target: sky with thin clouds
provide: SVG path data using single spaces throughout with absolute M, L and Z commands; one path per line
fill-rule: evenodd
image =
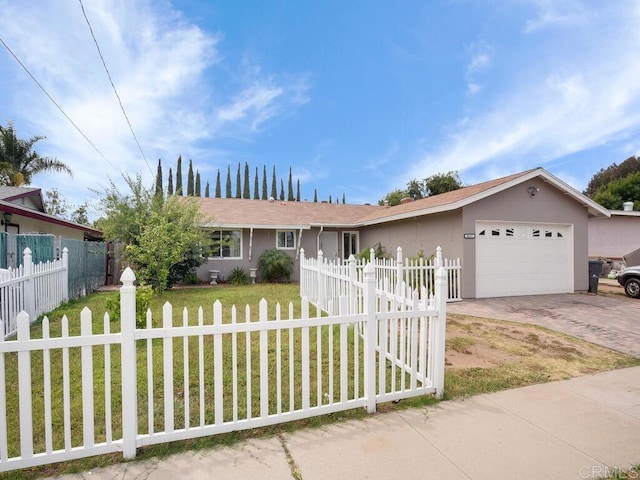
M 73 205 L 92 200 L 111 181 L 122 186 L 122 174 L 139 175 L 152 187 L 159 158 L 165 178 L 181 154 L 184 180 L 189 158 L 213 191 L 217 170 L 222 172 L 223 188 L 227 167 L 231 167 L 233 188 L 238 164 L 250 164 L 252 189 L 255 169 L 267 168 L 269 188 L 273 166 L 287 187 L 289 166 L 301 184 L 302 198 L 341 199 L 344 192 L 347 203 L 375 203 L 388 192 L 405 186 L 410 179 L 456 170 L 467 185 L 540 166 L 581 191 L 597 170 L 640 153 L 640 6 L 637 1 L 467 0 L 322 2 L 177 0 L 38 0 L 31 2 L 0 0 L 0 37 L 94 146 L 90 145 L 5 48 L 0 45 L 0 123 L 13 122 L 19 137 L 47 136 L 35 146 L 40 155 L 58 157 L 73 169 L 73 179 L 61 174 L 38 174 L 32 184 L 46 191 L 56 187 Z M 143 152 L 137 145 L 119 105 L 83 15 L 83 5 L 113 81 Z

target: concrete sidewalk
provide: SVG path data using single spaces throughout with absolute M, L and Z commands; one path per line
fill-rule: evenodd
M 616 467 L 624 469 L 640 462 L 640 367 L 636 367 L 473 397 L 465 400 L 444 402 L 430 407 L 374 415 L 362 421 L 351 421 L 317 429 L 308 429 L 268 439 L 251 440 L 232 447 L 186 452 L 165 458 L 126 463 L 62 478 L 75 479 L 162 479 L 167 478 L 212 479 L 283 479 L 300 478 L 306 480 L 342 478 L 365 479 L 585 479 L 602 477 Z

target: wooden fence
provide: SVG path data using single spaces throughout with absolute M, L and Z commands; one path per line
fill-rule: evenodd
M 325 311 L 335 313 L 339 311 L 339 302 L 343 302 L 352 311 L 358 307 L 363 295 L 362 291 L 363 285 L 362 281 L 364 268 L 369 264 L 374 266 L 376 290 L 378 295 L 385 294 L 390 297 L 395 296 L 399 302 L 411 296 L 413 291 L 425 292 L 427 297 L 435 291 L 435 275 L 438 268 L 443 267 L 447 277 L 447 288 L 446 297 L 448 302 L 461 301 L 461 266 L 460 259 L 454 260 L 443 258 L 441 248 L 437 246 L 436 255 L 431 258 L 403 259 L 402 249 L 398 246 L 396 260 L 374 258 L 375 251 L 371 248 L 370 259 L 358 261 L 352 256 L 346 262 L 326 260 L 323 256 L 322 250 L 318 252 L 317 258 L 307 258 L 303 248 L 300 253 L 300 294 Z
M 56 308 L 68 299 L 68 281 L 67 277 L 68 265 L 68 250 L 64 247 L 61 259 L 34 264 L 31 251 L 28 247 L 24 249 L 22 265 L 16 268 L 4 269 L 0 270 L 0 320 L 3 324 L 0 333 L 5 337 L 15 333 L 17 327 L 16 318 L 20 311 L 25 311 L 33 321 L 40 315 Z
M 194 316 L 185 309 L 176 317 L 170 304 L 164 304 L 161 321 L 155 321 L 148 310 L 144 328 L 136 327 L 136 290 L 133 272 L 127 268 L 120 279 L 120 332 L 113 332 L 108 314 L 97 320 L 86 307 L 81 314 L 79 335 L 69 335 L 71 321 L 63 317 L 60 337 L 51 337 L 49 319 L 44 318 L 41 338 L 31 338 L 28 314 L 19 313 L 16 340 L 0 340 L 0 472 L 111 452 L 122 452 L 125 458 L 135 458 L 137 447 L 264 426 L 359 407 L 373 413 L 377 403 L 418 395 L 443 393 L 447 278 L 443 267 L 435 273 L 435 294 L 427 298 L 416 295 L 403 299 L 376 293 L 375 272 L 371 264 L 362 270 L 363 295 L 358 307 L 345 313 L 323 316 L 318 308 L 312 316 L 308 299 L 302 298 L 300 318 L 295 318 L 293 304 L 285 316 L 277 305 L 274 320 L 269 320 L 266 300 L 260 302 L 257 320 L 246 307 L 243 318 L 234 306 L 225 319 L 220 301 L 213 304 L 211 320 L 206 321 L 202 307 Z M 20 405 L 8 413 L 6 405 Z

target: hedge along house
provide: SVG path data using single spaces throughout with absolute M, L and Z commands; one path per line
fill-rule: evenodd
M 407 258 L 421 252 L 430 255 L 441 245 L 445 257 L 462 259 L 462 298 L 471 298 L 575 292 L 588 290 L 588 219 L 594 217 L 608 217 L 609 212 L 541 167 L 439 195 L 394 206 L 347 205 L 319 203 L 200 198 L 200 211 L 216 221 L 203 226 L 212 230 L 212 239 L 233 238 L 233 246 L 220 249 L 197 273 L 205 279 L 210 269 L 218 269 L 222 277 L 236 266 L 255 268 L 259 254 L 267 248 L 281 248 L 297 259 L 301 246 L 309 257 L 321 249 L 326 258 L 347 258 L 351 254 L 380 243 L 392 256 L 399 245 Z

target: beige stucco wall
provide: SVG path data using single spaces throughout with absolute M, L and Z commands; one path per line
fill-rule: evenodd
M 567 224 L 573 225 L 574 257 L 574 290 L 579 291 L 588 290 L 588 216 L 586 208 L 551 185 L 539 179 L 535 179 L 464 207 L 462 214 L 462 228 L 465 233 L 475 233 L 475 221 L 496 221 L 533 222 Z M 468 298 L 475 298 L 475 240 L 464 240 L 463 258 L 462 296 Z M 538 187 L 539 191 L 533 197 L 527 192 L 530 186 Z
M 640 212 L 637 212 L 632 215 L 617 215 L 613 212 L 611 217 L 607 218 L 590 218 L 588 224 L 589 250 L 589 257 L 596 258 L 620 259 L 625 255 L 639 248 L 640 248 Z
M 276 248 L 276 230 L 270 229 L 253 229 L 253 239 L 250 243 L 251 235 L 250 229 L 243 229 L 242 242 L 242 259 L 210 259 L 197 269 L 196 273 L 202 281 L 207 281 L 210 277 L 209 269 L 219 270 L 220 279 L 225 279 L 234 268 L 241 267 L 249 274 L 251 268 L 257 268 L 259 255 L 265 250 Z M 308 257 L 316 257 L 318 236 L 321 231 L 317 228 L 303 230 L 301 243 L 299 240 L 300 230 L 296 230 L 296 241 L 303 248 Z M 299 281 L 299 267 L 300 269 L 298 250 L 288 250 L 282 250 L 294 259 L 292 281 Z M 335 229 L 325 229 L 325 231 L 338 231 L 338 246 L 341 247 L 341 230 Z
M 450 258 L 457 258 L 462 256 L 461 212 L 458 211 L 419 217 L 404 220 L 365 227 L 360 232 L 360 242 L 361 248 L 372 247 L 379 243 L 385 248 L 388 254 L 395 258 L 398 246 L 402 248 L 404 258 L 414 256 L 421 251 L 427 256 L 433 254 L 438 246 L 442 247 L 444 256 Z
M 11 225 L 4 229 L 15 234 L 15 224 L 19 227 L 19 234 L 36 233 L 43 233 L 52 234 L 56 236 L 61 236 L 65 238 L 84 240 L 84 232 L 81 230 L 67 227 L 27 217 L 21 216 L 17 214 L 12 214 Z

